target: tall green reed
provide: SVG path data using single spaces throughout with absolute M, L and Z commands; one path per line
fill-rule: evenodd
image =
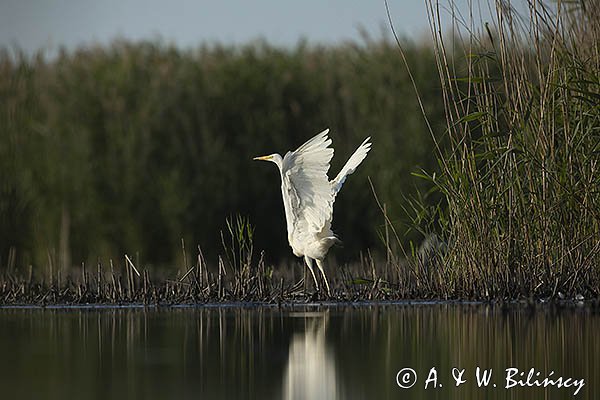
M 600 290 L 600 106 L 600 8 L 597 2 L 581 1 L 550 4 L 533 1 L 524 3 L 527 11 L 520 15 L 506 2 L 498 1 L 491 5 L 494 18 L 479 31 L 472 30 L 476 21 L 460 19 L 458 12 L 453 13 L 456 29 L 449 38 L 441 34 L 440 22 L 443 17 L 436 1 L 427 1 L 436 52 L 436 61 L 442 83 L 450 151 L 438 153 L 440 174 L 424 174 L 442 194 L 447 205 L 442 212 L 436 211 L 438 227 L 447 244 L 445 256 L 436 266 L 437 272 L 430 276 L 433 291 L 449 297 L 508 298 L 573 295 L 599 296 Z

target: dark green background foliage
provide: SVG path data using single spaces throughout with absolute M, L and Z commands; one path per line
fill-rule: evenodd
M 435 154 L 399 51 L 390 41 L 367 41 L 363 45 L 347 44 L 334 47 L 316 47 L 300 43 L 295 49 L 280 49 L 261 42 L 239 47 L 210 46 L 186 52 L 157 43 L 116 42 L 107 48 L 92 48 L 61 54 L 55 61 L 9 55 L 5 50 L 0 57 L 0 255 L 4 266 L 11 248 L 16 249 L 18 264 L 45 264 L 54 253 L 74 264 L 138 253 L 144 263 L 173 265 L 181 253 L 181 237 L 192 250 L 198 243 L 210 257 L 220 252 L 220 235 L 228 215 L 248 215 L 255 228 L 255 248 L 264 249 L 273 263 L 290 256 L 276 166 L 252 161 L 253 156 L 291 150 L 328 126 L 336 152 L 329 177 L 333 177 L 365 136 L 373 136 L 373 150 L 359 170 L 348 180 L 336 203 L 334 229 L 344 241 L 345 250 L 336 252 L 338 257 L 355 258 L 362 249 L 381 246 L 377 233 L 383 221 L 366 179 L 370 175 L 382 202 L 386 203 L 393 221 L 400 221 L 406 196 L 423 189 L 424 182 L 409 175 L 420 168 L 435 170 Z M 441 122 L 443 115 L 438 76 L 432 48 L 407 44 L 406 52 L 430 120 Z

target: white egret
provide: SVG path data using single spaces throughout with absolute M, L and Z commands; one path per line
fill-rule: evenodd
M 336 177 L 330 182 L 327 175 L 333 155 L 335 149 L 329 147 L 331 140 L 328 136 L 328 128 L 308 141 L 292 152 L 288 151 L 284 157 L 277 153 L 265 156 L 255 157 L 254 160 L 271 161 L 278 166 L 281 178 L 281 187 L 287 226 L 288 240 L 294 254 L 299 257 L 303 257 L 311 273 L 318 292 L 319 286 L 313 267 L 313 260 L 315 260 L 324 280 L 329 295 L 331 295 L 330 287 L 324 271 L 324 259 L 331 246 L 339 240 L 331 230 L 334 201 L 348 175 L 352 174 L 358 166 L 365 158 L 371 147 L 370 137 L 365 139 L 349 159 Z

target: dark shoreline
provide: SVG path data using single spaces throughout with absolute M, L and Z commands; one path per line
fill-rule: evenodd
M 593 299 L 584 301 L 572 300 L 549 300 L 539 299 L 531 301 L 519 300 L 493 301 L 461 300 L 440 300 L 408 299 L 406 300 L 389 300 L 355 301 L 331 300 L 302 302 L 298 301 L 279 302 L 275 303 L 250 301 L 246 302 L 234 301 L 198 303 L 172 303 L 166 302 L 154 304 L 147 304 L 135 302 L 127 303 L 60 303 L 46 304 L 24 303 L 0 304 L 0 310 L 15 309 L 42 309 L 75 310 L 146 309 L 204 309 L 208 308 L 233 309 L 285 309 L 289 310 L 306 309 L 321 309 L 380 307 L 392 307 L 447 306 L 487 306 L 500 309 L 541 309 L 545 310 L 580 309 L 600 311 L 600 299 Z

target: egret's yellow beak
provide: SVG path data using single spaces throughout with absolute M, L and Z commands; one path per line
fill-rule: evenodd
M 253 158 L 253 160 L 270 160 L 274 157 L 272 155 L 268 155 L 266 156 L 262 156 Z

